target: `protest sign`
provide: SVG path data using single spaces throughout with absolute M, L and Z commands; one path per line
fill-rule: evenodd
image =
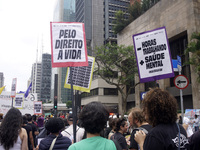
M 88 66 L 87 50 L 84 25 L 83 23 L 69 22 L 51 22 L 51 42 L 52 62 L 52 67 L 61 67 L 80 66 Z
M 35 101 L 34 104 L 34 114 L 37 115 L 41 115 L 42 113 L 42 101 Z
M 78 90 L 85 92 L 90 92 L 90 90 L 92 78 L 94 68 L 95 58 L 93 57 L 88 56 L 88 66 L 77 67 L 73 67 L 71 68 L 72 70 L 73 87 L 73 89 Z M 67 88 L 71 88 L 71 82 L 70 77 L 69 68 L 68 68 L 65 81 L 64 87 Z
M 24 108 L 23 107 L 24 98 L 24 94 L 16 94 L 16 96 L 14 100 L 14 107 L 20 109 Z
M 172 64 L 170 51 L 167 36 L 165 27 L 162 27 L 157 29 L 133 35 L 133 39 L 135 51 L 137 62 L 140 80 L 141 83 L 162 79 L 174 77 L 174 74 Z

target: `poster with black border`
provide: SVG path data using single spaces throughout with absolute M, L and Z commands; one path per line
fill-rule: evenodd
M 37 115 L 42 115 L 42 101 L 34 101 L 34 114 Z
M 172 64 L 171 55 L 166 32 L 166 28 L 165 27 L 161 27 L 150 31 L 143 32 L 132 36 L 134 45 L 136 58 L 137 60 L 138 70 L 140 81 L 141 83 L 158 80 L 168 78 L 174 77 L 173 67 Z
M 24 94 L 16 94 L 14 101 L 14 107 L 19 109 L 23 109 L 24 99 Z
M 87 49 L 85 33 L 85 28 L 83 23 L 77 22 L 52 22 L 50 23 L 51 33 L 51 47 L 52 67 L 63 67 L 82 66 L 87 66 L 88 64 Z
M 87 92 L 89 93 L 90 91 L 92 78 L 93 74 L 95 59 L 94 57 L 88 56 L 88 66 L 72 67 L 72 73 L 73 85 L 73 89 L 75 90 L 84 91 L 82 92 Z M 71 85 L 70 74 L 69 68 L 68 68 L 65 81 L 64 88 L 68 88 L 71 89 Z

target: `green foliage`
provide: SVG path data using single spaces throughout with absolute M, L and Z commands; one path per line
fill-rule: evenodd
M 96 71 L 101 78 L 105 80 L 108 84 L 116 86 L 116 87 L 121 94 L 122 98 L 122 105 L 123 111 L 126 111 L 126 101 L 131 89 L 140 83 L 135 84 L 131 84 L 134 80 L 136 74 L 138 73 L 136 60 L 133 48 L 133 46 L 128 46 L 128 47 L 121 45 L 119 46 L 115 44 L 108 44 L 103 46 L 95 48 L 96 55 L 95 59 L 97 64 L 97 68 L 95 68 Z M 128 92 L 124 89 L 128 86 L 129 87 L 129 91 Z
M 66 105 L 68 108 L 72 108 L 72 101 L 68 101 L 67 100 Z
M 190 64 L 194 66 L 195 68 L 195 72 L 197 73 L 198 77 L 198 81 L 200 84 L 200 33 L 193 33 L 191 37 L 191 41 L 188 45 L 187 49 L 185 51 L 186 54 L 191 53 L 193 54 L 190 57 L 188 62 L 186 63 L 189 64 Z
M 117 11 L 115 14 L 115 18 L 113 22 L 113 24 L 115 24 L 113 28 L 114 33 L 116 34 L 123 30 L 126 26 L 136 19 L 145 12 L 149 9 L 159 1 L 161 0 L 145 0 L 141 1 L 137 0 L 134 0 L 134 4 L 129 6 L 128 9 L 127 13 L 131 14 L 130 15 L 128 20 L 124 19 L 124 12 L 121 11 Z
M 115 14 L 115 20 L 113 22 L 114 25 L 113 30 L 115 34 L 116 34 L 122 30 L 123 30 L 125 26 L 127 26 L 128 23 L 127 20 L 124 19 L 125 17 L 124 18 L 125 14 L 124 12 L 120 10 L 121 11 L 117 11 Z

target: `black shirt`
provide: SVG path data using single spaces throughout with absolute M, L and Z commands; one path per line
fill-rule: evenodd
M 178 150 L 179 142 L 179 135 L 178 128 L 176 123 L 172 123 L 174 124 L 160 124 L 151 129 L 151 130 L 148 134 L 144 142 L 144 147 L 143 145 L 144 150 Z M 188 146 L 189 148 L 189 143 L 187 138 L 187 134 L 184 128 L 180 125 L 179 124 L 180 132 L 180 149 L 183 150 L 187 150 Z
M 32 123 L 28 123 L 27 125 L 30 125 L 32 128 L 32 132 L 34 143 L 35 148 L 37 146 L 36 142 L 36 138 L 35 131 L 37 131 L 37 129 L 36 125 Z
M 32 145 L 31 144 L 29 135 L 32 130 L 32 127 L 29 125 L 23 125 L 25 126 L 21 126 L 26 130 L 28 138 L 28 146 L 29 150 L 32 149 Z
M 130 149 L 138 149 L 138 144 L 135 140 L 134 138 L 136 137 L 134 136 L 137 130 L 138 131 L 140 130 L 138 129 L 134 129 L 131 134 L 130 141 Z M 148 124 L 144 125 L 140 126 L 140 127 L 145 129 L 149 132 L 152 128 L 152 126 Z
M 117 141 L 121 147 L 123 149 L 127 149 L 127 143 L 125 137 L 123 136 L 124 135 L 119 132 L 117 132 L 115 133 L 111 136 L 111 141 L 113 139 Z
M 191 136 L 190 136 L 189 140 L 190 146 L 190 150 L 200 150 L 200 130 L 198 131 L 197 131 Z

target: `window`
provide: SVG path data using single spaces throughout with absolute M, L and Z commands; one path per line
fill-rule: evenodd
M 109 88 L 104 88 L 104 95 L 118 95 L 118 90 L 117 89 Z
M 93 96 L 98 95 L 98 88 L 94 89 L 93 88 L 90 92 L 90 93 L 85 92 L 81 93 L 81 98 L 83 98 Z

